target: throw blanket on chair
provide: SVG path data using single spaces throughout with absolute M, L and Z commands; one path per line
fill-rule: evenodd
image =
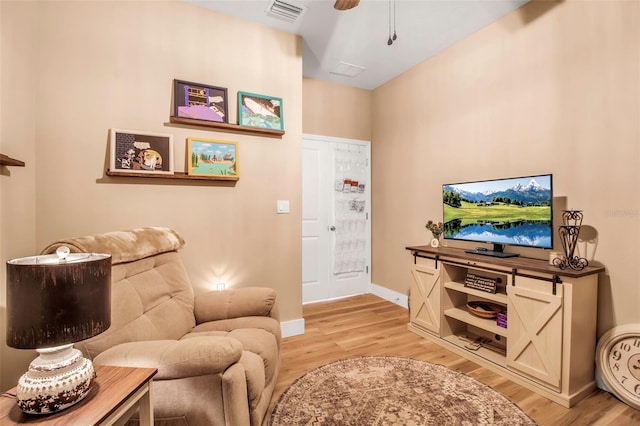
M 181 249 L 186 244 L 181 235 L 172 229 L 160 227 L 146 227 L 125 231 L 120 231 L 103 234 L 58 240 L 44 249 L 41 254 L 54 254 L 59 246 L 67 246 L 73 253 L 108 253 L 112 255 L 112 265 L 128 262 L 162 253 Z

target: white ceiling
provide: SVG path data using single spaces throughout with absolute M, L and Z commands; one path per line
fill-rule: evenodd
M 303 36 L 303 76 L 365 89 L 373 89 L 396 77 L 409 69 L 528 2 L 530 0 L 394 0 L 379 0 L 361 0 L 360 6 L 347 11 L 338 11 L 333 8 L 334 0 L 283 0 L 290 4 L 306 7 L 305 12 L 293 23 L 269 16 L 264 12 L 271 0 L 184 0 L 190 3 L 226 14 Z M 354 78 L 333 73 L 341 62 L 365 68 L 363 72 Z M 392 45 L 388 45 L 389 34 L 394 32 L 394 10 L 396 39 Z

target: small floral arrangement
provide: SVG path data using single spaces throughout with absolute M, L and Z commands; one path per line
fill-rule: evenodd
M 426 224 L 425 226 L 428 230 L 432 232 L 434 238 L 439 238 L 442 234 L 444 230 L 444 226 L 442 222 L 440 222 L 436 223 L 431 220 L 429 220 Z

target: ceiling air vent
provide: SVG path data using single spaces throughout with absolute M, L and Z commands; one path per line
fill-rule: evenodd
M 362 73 L 366 68 L 356 65 L 343 62 L 339 62 L 335 68 L 329 73 L 342 76 L 351 77 L 355 77 Z
M 289 22 L 295 22 L 303 15 L 306 10 L 306 7 L 296 5 L 290 2 L 286 2 L 281 0 L 271 0 L 268 5 L 265 11 L 267 15 Z

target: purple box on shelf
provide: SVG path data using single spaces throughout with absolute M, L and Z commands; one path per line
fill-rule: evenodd
M 497 326 L 504 327 L 502 328 L 507 328 L 507 314 L 503 312 L 498 312 L 497 315 L 496 322 Z

